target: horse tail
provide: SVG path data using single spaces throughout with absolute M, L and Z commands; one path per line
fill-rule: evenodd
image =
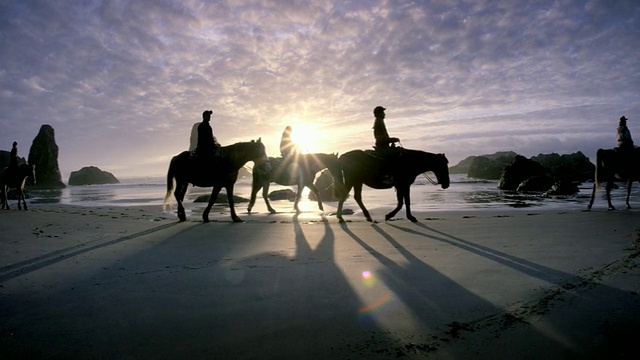
M 165 210 L 168 203 L 170 199 L 175 186 L 175 158 L 176 160 L 175 156 L 170 162 L 169 168 L 167 174 L 167 191 L 164 198 L 163 205 L 163 210 Z

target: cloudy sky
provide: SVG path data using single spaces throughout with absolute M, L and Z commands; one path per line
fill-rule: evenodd
M 627 115 L 632 133 L 640 143 L 640 3 L 636 0 L 552 1 L 472 0 L 466 1 L 336 0 L 142 1 L 70 1 L 0 0 L 0 149 L 9 150 L 13 141 L 19 141 L 19 155 L 26 158 L 32 141 L 43 123 L 54 127 L 64 182 L 71 172 L 92 164 L 119 177 L 164 175 L 171 157 L 188 148 L 191 128 L 205 109 L 213 109 L 213 130 L 222 145 L 263 137 L 269 155 L 277 156 L 280 135 L 287 124 L 307 150 L 314 152 L 341 152 L 372 147 L 373 108 L 379 104 L 387 108 L 387 129 L 408 148 L 445 153 L 453 165 L 467 156 L 511 150 L 526 156 L 555 152 L 563 154 L 581 151 L 593 160 L 597 147 L 614 147 L 618 117 Z

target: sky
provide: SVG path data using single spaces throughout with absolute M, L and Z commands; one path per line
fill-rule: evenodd
M 203 110 L 213 109 L 212 128 L 221 145 L 261 138 L 270 156 L 279 156 L 279 139 L 286 125 L 293 126 L 293 136 L 307 152 L 340 153 L 373 147 L 373 107 L 385 106 L 387 131 L 407 148 L 446 154 L 452 166 L 468 156 L 511 150 L 528 157 L 540 154 L 582 152 L 594 162 L 596 149 L 615 146 L 615 133 L 619 117 L 625 115 L 637 144 L 640 140 L 640 2 L 636 0 L 552 1 L 472 0 L 409 1 L 391 0 L 241 0 L 237 1 L 155 0 L 72 1 L 0 0 L 0 150 L 10 150 L 13 141 L 19 142 L 19 156 L 27 158 L 31 143 L 44 123 L 54 127 L 63 181 L 83 166 L 96 166 L 120 178 L 165 175 L 171 157 L 188 148 L 192 124 L 201 121 Z

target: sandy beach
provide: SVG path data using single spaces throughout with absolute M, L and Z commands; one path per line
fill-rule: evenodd
M 39 203 L 23 213 L 15 209 L 0 212 L 0 359 L 407 359 L 567 359 L 632 358 L 640 331 L 640 210 L 549 211 L 523 210 L 414 213 L 420 221 L 412 224 L 401 215 L 390 222 L 368 223 L 358 214 L 346 216 L 347 224 L 339 224 L 335 217 L 315 211 L 269 215 L 263 211 L 250 215 L 238 210 L 245 223 L 232 223 L 225 209 L 213 210 L 210 223 L 203 223 L 197 213 L 181 224 L 172 213 L 156 207 L 80 207 Z M 375 219 L 384 219 L 384 212 L 371 212 Z

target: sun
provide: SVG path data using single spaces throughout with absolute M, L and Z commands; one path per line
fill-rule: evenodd
M 308 124 L 298 124 L 293 126 L 292 125 L 293 130 L 291 134 L 292 139 L 304 154 L 310 153 L 317 152 L 320 137 L 318 133 L 318 129 L 314 125 Z

